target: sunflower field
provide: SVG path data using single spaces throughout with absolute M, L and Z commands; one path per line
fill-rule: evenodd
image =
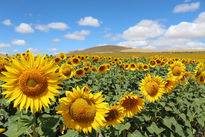
M 56 137 L 60 136 L 65 137 L 156 137 L 160 136 L 173 137 L 200 137 L 205 136 L 205 58 L 193 58 L 188 56 L 184 57 L 176 56 L 155 55 L 151 56 L 140 56 L 134 55 L 130 56 L 109 54 L 105 55 L 100 54 L 96 55 L 68 55 L 61 53 L 57 56 L 51 56 L 39 54 L 36 56 L 29 51 L 17 55 L 5 57 L 0 57 L 0 137 Z

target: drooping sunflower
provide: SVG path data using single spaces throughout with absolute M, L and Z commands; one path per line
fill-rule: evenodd
M 73 77 L 74 71 L 74 67 L 73 69 L 72 65 L 66 63 L 62 64 L 62 65 L 60 69 L 60 71 L 64 78 L 68 79 L 72 77 Z
M 124 116 L 131 117 L 139 113 L 144 107 L 145 103 L 144 104 L 144 99 L 140 98 L 143 96 L 139 95 L 138 95 L 130 93 L 129 94 L 122 97 L 119 101 L 119 106 L 122 106 L 124 109 Z
M 135 71 L 136 70 L 136 66 L 135 63 L 131 63 L 129 66 L 129 67 L 131 71 Z
M 198 77 L 197 82 L 200 84 L 205 84 L 205 71 L 201 72 L 201 73 Z
M 57 114 L 61 114 L 64 120 L 66 127 L 69 128 L 76 130 L 81 132 L 82 131 L 85 133 L 92 132 L 92 128 L 93 129 L 97 130 L 98 127 L 102 127 L 105 126 L 105 121 L 106 113 L 108 113 L 107 103 L 103 102 L 106 98 L 102 98 L 102 94 L 103 93 L 99 92 L 93 95 L 92 93 L 84 92 L 82 88 L 81 90 L 78 86 L 77 89 L 73 88 L 73 92 L 67 91 L 66 92 L 66 97 L 59 99 L 59 103 L 63 104 L 61 105 L 56 108 L 57 112 Z
M 165 87 L 164 88 L 166 93 L 169 94 L 176 88 L 178 82 L 177 82 L 175 78 L 171 77 L 168 77 L 165 81 Z
M 157 76 L 151 77 L 151 76 L 149 73 L 142 81 L 140 84 L 140 86 L 141 94 L 142 92 L 148 102 L 154 102 L 160 98 L 161 98 L 164 92 L 165 92 L 164 89 L 165 83 L 161 77 Z
M 72 57 L 74 58 L 71 58 L 71 62 L 73 66 L 78 66 L 80 63 L 80 59 L 76 57 Z
M 179 61 L 175 61 L 168 69 L 169 71 L 168 75 L 172 77 L 175 77 L 176 79 L 180 79 L 183 75 L 185 72 L 185 65 Z
M 124 108 L 118 105 L 112 105 L 111 107 L 110 105 L 109 112 L 108 111 L 107 116 L 105 118 L 106 122 L 105 124 L 106 126 L 110 126 L 110 125 L 114 127 L 115 125 L 120 124 L 123 120 L 124 122 L 124 116 L 123 111 L 124 113 Z
M 85 74 L 85 72 L 83 68 L 80 68 L 76 70 L 74 74 L 75 76 L 79 78 L 80 77 L 84 76 Z
M 98 69 L 98 73 L 103 74 L 106 72 L 107 68 L 105 64 L 103 64 L 99 66 Z
M 61 88 L 57 85 L 61 83 L 61 79 L 62 79 L 60 74 L 58 65 L 57 66 L 53 60 L 48 60 L 44 54 L 44 56 L 40 56 L 40 54 L 36 57 L 30 52 L 29 51 L 27 60 L 26 61 L 22 54 L 20 59 L 14 59 L 10 65 L 6 67 L 7 72 L 2 73 L 6 76 L 2 78 L 1 79 L 1 80 L 7 82 L 1 87 L 6 90 L 1 94 L 7 95 L 4 97 L 10 99 L 6 102 L 10 102 L 14 100 L 14 107 L 18 107 L 21 111 L 24 107 L 25 108 L 27 112 L 28 108 L 30 108 L 32 113 L 33 113 L 39 110 L 42 110 L 42 107 L 47 108 L 49 107 L 49 104 L 51 104 L 49 98 L 53 101 L 55 101 L 54 95 L 55 96 L 56 96 L 61 92 L 56 89 L 60 89 Z

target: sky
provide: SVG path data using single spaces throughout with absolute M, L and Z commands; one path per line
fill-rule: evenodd
M 75 50 L 81 50 L 95 46 L 108 45 L 116 45 L 136 48 L 153 49 L 205 49 L 205 0 L 0 0 L 0 53 L 6 54 L 10 54 L 22 53 L 29 49 L 36 54 L 40 52 L 43 54 L 57 54 L 61 52 L 67 52 Z

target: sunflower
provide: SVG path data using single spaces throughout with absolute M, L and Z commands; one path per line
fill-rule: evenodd
M 119 106 L 120 106 L 124 108 L 124 116 L 131 117 L 139 113 L 144 107 L 145 103 L 144 104 L 144 99 L 141 98 L 142 96 L 130 93 L 129 94 L 122 97 L 119 101 Z
M 204 69 L 205 68 L 204 63 L 200 62 L 197 66 L 194 72 L 193 77 L 194 79 L 200 75 Z
M 83 91 L 89 93 L 91 90 L 86 84 L 82 89 Z
M 130 68 L 129 64 L 125 64 L 124 67 L 125 70 L 129 70 L 129 66 Z
M 149 70 L 149 66 L 146 64 L 145 63 L 143 67 L 144 71 L 145 71 Z
M 129 67 L 131 71 L 135 71 L 136 70 L 136 66 L 135 63 L 131 63 L 129 66 Z
M 87 73 L 90 71 L 90 67 L 88 66 L 86 66 L 83 68 L 86 74 Z
M 98 73 L 103 74 L 106 72 L 107 68 L 105 64 L 103 64 L 99 66 L 98 69 Z
M 185 65 L 179 61 L 175 61 L 168 69 L 169 71 L 168 75 L 172 77 L 172 76 L 178 79 L 180 79 L 183 75 L 185 72 Z
M 124 108 L 118 105 L 114 105 L 109 108 L 109 112 L 108 112 L 106 117 L 105 118 L 106 122 L 105 125 L 108 126 L 112 125 L 113 127 L 118 124 L 120 124 L 123 120 L 124 122 L 124 116 L 123 111 L 124 113 Z
M 67 91 L 66 92 L 66 97 L 59 99 L 59 103 L 63 104 L 61 105 L 56 108 L 57 112 L 57 114 L 61 114 L 64 120 L 66 127 L 69 128 L 76 130 L 81 132 L 82 131 L 85 133 L 92 132 L 92 128 L 96 130 L 97 130 L 98 127 L 103 127 L 105 122 L 106 113 L 108 113 L 107 103 L 103 102 L 106 98 L 102 98 L 102 94 L 103 93 L 99 92 L 93 95 L 92 93 L 84 92 L 82 88 L 81 90 L 78 86 L 77 89 L 73 88 L 73 92 Z
M 60 71 L 64 78 L 68 79 L 72 77 L 74 73 L 74 68 L 72 67 L 73 66 L 65 63 L 63 64 L 62 65 L 60 69 Z
M 15 100 L 14 103 L 14 107 L 16 107 L 20 109 L 26 108 L 26 112 L 30 106 L 30 108 L 32 113 L 42 109 L 42 107 L 47 108 L 49 107 L 49 104 L 51 104 L 49 98 L 53 101 L 55 101 L 54 95 L 55 96 L 57 96 L 60 91 L 56 90 L 61 88 L 57 85 L 61 83 L 61 76 L 59 71 L 56 71 L 60 69 L 59 68 L 52 59 L 50 62 L 46 57 L 45 55 L 40 57 L 40 53 L 35 59 L 33 54 L 29 51 L 27 60 L 26 61 L 22 54 L 20 59 L 14 59 L 12 63 L 8 66 L 6 66 L 7 73 L 6 71 L 2 73 L 6 76 L 0 79 L 6 82 L 3 86 L 1 87 L 7 91 L 1 93 L 6 95 L 5 98 L 9 98 L 8 102 Z
M 82 63 L 84 64 L 82 65 L 87 66 L 91 66 L 91 65 L 90 61 L 87 61 Z
M 57 56 L 63 60 L 66 59 L 66 54 L 62 52 L 63 53 L 61 53 Z
M 54 59 L 55 63 L 60 64 L 61 62 L 61 58 L 57 57 Z
M 111 68 L 111 65 L 110 64 L 106 64 L 107 71 L 108 70 L 112 69 Z
M 168 77 L 165 81 L 165 87 L 164 88 L 166 93 L 169 94 L 174 90 L 172 89 L 175 89 L 177 85 L 177 83 L 176 79 L 175 79 L 172 77 Z
M 97 67 L 96 66 L 92 66 L 91 69 L 92 72 L 96 72 L 97 71 Z
M 83 68 L 80 68 L 76 70 L 74 75 L 77 77 L 81 77 L 85 75 L 85 72 Z
M 7 129 L 4 128 L 0 128 L 0 133 L 2 133 Z
M 75 57 L 73 57 L 72 59 L 71 57 L 71 62 L 73 66 L 78 66 L 80 63 L 80 59 Z
M 137 63 L 137 65 L 136 66 L 138 71 L 141 71 L 142 70 L 144 65 L 142 64 L 144 63 Z
M 149 65 L 149 66 L 154 67 L 157 65 L 156 61 L 154 60 L 150 60 Z
M 205 71 L 203 71 L 198 77 L 197 83 L 198 82 L 200 84 L 205 84 Z
M 9 61 L 8 61 L 3 58 L 1 59 L 0 57 L 0 77 L 3 76 L 2 72 L 6 72 L 7 71 L 5 67 L 7 65 L 9 65 Z
M 165 92 L 164 90 L 165 82 L 162 81 L 164 80 L 160 77 L 158 76 L 154 76 L 153 79 L 149 73 L 142 81 L 140 84 L 140 88 L 141 92 L 149 102 L 154 102 L 160 98 L 161 98 L 163 93 Z

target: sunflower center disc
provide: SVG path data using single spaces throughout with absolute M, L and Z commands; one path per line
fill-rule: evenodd
M 63 73 L 65 76 L 70 76 L 71 74 L 71 69 L 69 68 L 64 68 Z
M 106 121 L 110 121 L 114 120 L 119 116 L 119 112 L 117 110 L 113 109 L 111 110 L 109 111 L 111 112 L 109 112 L 107 117 L 105 117 Z
M 181 74 L 181 68 L 177 66 L 175 67 L 174 67 L 173 71 L 173 75 L 176 76 L 180 76 Z
M 201 75 L 203 76 L 200 76 L 200 82 L 204 82 L 205 80 L 205 76 Z
M 153 81 L 154 82 L 148 82 L 146 85 L 146 89 L 147 93 L 151 96 L 155 96 L 157 94 L 158 90 L 158 88 L 159 88 L 157 83 Z
M 84 98 L 79 98 L 77 99 L 71 104 L 70 109 L 70 114 L 72 118 L 73 119 L 78 122 L 82 123 L 86 123 L 91 122 L 94 120 L 96 113 L 96 108 L 94 104 L 89 100 L 83 99 Z
M 31 87 L 35 87 L 37 84 L 36 80 L 34 79 L 28 79 L 27 82 L 27 86 Z
M 47 80 L 45 76 L 43 76 L 39 70 L 31 69 L 29 69 L 25 71 L 20 75 L 19 80 L 19 82 L 20 90 L 25 94 L 28 96 L 33 97 L 37 96 L 41 94 L 46 91 L 48 85 L 47 84 Z
M 171 81 L 170 80 L 166 80 L 166 82 L 165 87 L 169 87 L 167 86 L 171 85 Z
M 123 102 L 122 106 L 127 110 L 132 110 L 138 102 L 136 99 L 133 99 L 129 97 Z

